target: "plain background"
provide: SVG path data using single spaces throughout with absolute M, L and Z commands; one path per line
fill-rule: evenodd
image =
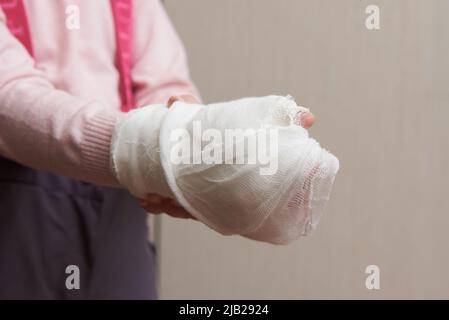
M 167 9 L 188 51 L 192 75 L 207 103 L 243 97 L 273 94 L 292 94 L 299 103 L 311 108 L 318 121 L 310 133 L 340 159 L 341 165 L 330 203 L 318 229 L 313 236 L 302 239 L 287 247 L 271 246 L 236 237 L 222 237 L 198 223 L 163 218 L 158 227 L 159 276 L 161 298 L 208 299 L 253 299 L 364 298 L 449 298 L 449 145 L 448 140 L 449 128 L 449 0 L 340 0 L 165 0 Z M 365 268 L 372 264 L 379 265 L 381 274 L 381 290 L 370 291 L 365 288 Z M 370 31 L 365 28 L 365 8 L 372 3 L 380 7 L 381 30 Z

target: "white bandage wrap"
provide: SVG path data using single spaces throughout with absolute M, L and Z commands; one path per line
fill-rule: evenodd
M 307 130 L 298 125 L 299 114 L 308 110 L 300 107 L 289 97 L 270 96 L 259 98 L 249 98 L 223 103 L 207 105 L 176 103 L 168 110 L 160 106 L 150 106 L 133 112 L 123 117 L 118 123 L 112 146 L 112 157 L 119 181 L 138 197 L 148 193 L 156 193 L 173 197 L 196 218 L 218 232 L 226 235 L 237 234 L 253 239 L 272 243 L 285 244 L 311 232 L 316 226 L 329 196 L 333 182 L 339 166 L 338 160 L 309 136 Z
M 159 138 L 160 127 L 168 111 L 167 107 L 163 105 L 151 105 L 146 107 L 134 110 L 121 117 L 118 121 L 112 138 L 111 151 L 112 166 L 120 183 L 124 186 L 136 197 L 143 198 L 148 194 L 157 194 L 168 197 L 173 197 L 173 195 L 168 187 L 161 165 L 160 159 Z

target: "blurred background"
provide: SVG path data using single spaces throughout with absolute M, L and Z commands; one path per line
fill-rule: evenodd
M 192 76 L 207 103 L 244 97 L 274 94 L 292 94 L 298 103 L 310 108 L 318 120 L 310 134 L 340 159 L 341 166 L 327 210 L 316 233 L 287 247 L 267 245 L 237 237 L 222 237 L 197 222 L 181 221 L 165 217 L 155 222 L 160 296 L 164 299 L 310 299 L 449 298 L 449 141 L 449 18 L 449 0 L 338 0 L 165 0 L 166 8 L 187 48 Z M 365 267 L 376 264 L 380 269 L 380 290 L 368 290 L 365 286 Z M 380 8 L 380 30 L 367 30 L 365 8 L 372 3 Z

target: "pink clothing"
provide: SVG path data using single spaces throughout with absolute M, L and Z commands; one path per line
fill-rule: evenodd
M 0 155 L 36 169 L 44 170 L 101 185 L 119 185 L 110 169 L 109 148 L 112 133 L 117 117 L 121 116 L 118 72 L 115 63 L 116 44 L 113 19 L 109 0 L 58 0 L 25 0 L 35 58 L 31 58 L 23 46 L 8 30 L 3 12 L 0 11 Z M 186 94 L 198 95 L 194 85 L 190 82 L 184 49 L 166 14 L 158 0 L 134 0 L 134 34 L 132 75 L 136 107 L 154 103 L 165 103 L 171 95 Z M 80 9 L 80 30 L 70 30 L 66 26 L 66 6 L 76 4 Z

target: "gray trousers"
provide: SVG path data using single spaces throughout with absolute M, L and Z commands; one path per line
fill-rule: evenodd
M 147 215 L 129 193 L 124 189 L 100 187 L 44 172 L 34 170 L 0 157 L 0 299 L 156 299 L 154 272 L 155 249 L 149 241 L 146 220 Z M 77 289 L 75 277 L 79 280 L 79 289 Z M 79 272 L 68 266 L 74 266 Z

